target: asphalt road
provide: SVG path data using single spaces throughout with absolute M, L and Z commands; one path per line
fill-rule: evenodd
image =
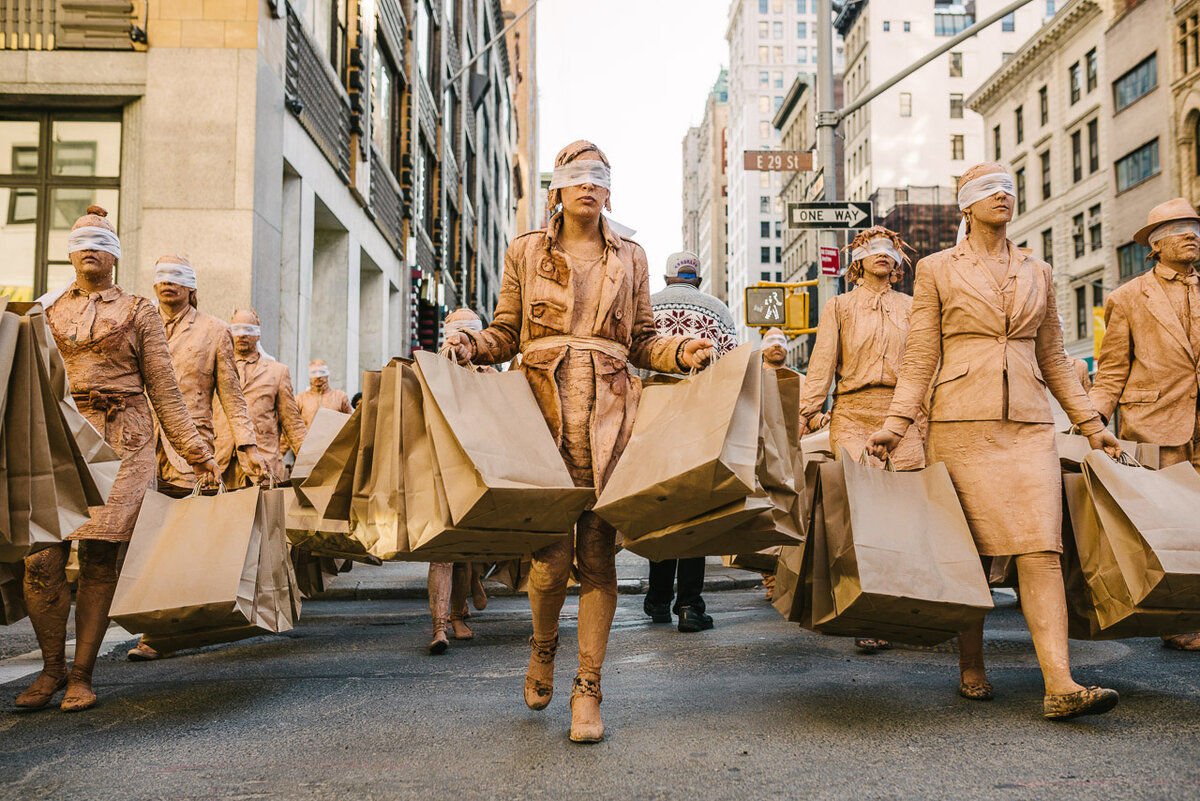
M 84 714 L 0 712 L 0 798 L 284 798 L 288 799 L 407 798 L 727 799 L 732 798 L 1200 798 L 1200 655 L 1165 651 L 1154 640 L 1072 644 L 1078 680 L 1118 688 L 1122 704 L 1107 716 L 1053 724 L 1040 718 L 1041 682 L 1021 615 L 1010 604 L 989 617 L 987 648 L 998 700 L 981 704 L 956 697 L 955 655 L 949 647 L 855 656 L 849 641 L 814 635 L 784 621 L 753 590 L 711 594 L 716 629 L 691 636 L 645 621 L 638 596 L 621 596 L 604 682 L 607 741 L 584 747 L 567 741 L 569 684 L 574 668 L 574 619 L 566 619 L 555 700 L 543 713 L 528 711 L 520 700 L 529 631 L 527 602 L 520 598 L 499 598 L 472 620 L 478 637 L 440 657 L 426 657 L 427 610 L 421 601 L 310 602 L 298 629 L 284 635 L 245 641 L 150 664 L 125 663 L 120 648 L 96 668 L 102 705 Z M 29 678 L 0 687 L 5 704 Z

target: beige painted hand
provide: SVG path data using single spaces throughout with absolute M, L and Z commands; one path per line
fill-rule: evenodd
M 253 475 L 261 477 L 269 476 L 271 472 L 269 465 L 266 460 L 261 454 L 255 445 L 250 445 L 242 448 L 250 467 L 250 471 Z
M 680 361 L 684 367 L 690 370 L 700 370 L 707 366 L 712 360 L 714 355 L 713 344 L 710 340 L 700 338 L 688 341 L 684 346 Z
M 455 354 L 456 360 L 461 364 L 466 364 L 471 362 L 475 355 L 475 349 L 474 344 L 468 336 L 460 331 L 456 331 L 447 335 L 445 339 L 445 344 L 453 349 Z
M 1118 440 L 1113 433 L 1106 429 L 1088 437 L 1089 443 L 1093 449 L 1103 449 L 1112 459 L 1118 459 L 1123 452 Z
M 885 460 L 890 453 L 898 446 L 902 439 L 902 437 L 886 429 L 881 429 L 873 434 L 867 441 L 866 448 L 870 451 L 872 455 L 881 460 Z
M 220 470 L 218 465 L 214 459 L 210 458 L 207 461 L 191 465 L 198 482 L 202 485 L 214 486 L 220 482 Z

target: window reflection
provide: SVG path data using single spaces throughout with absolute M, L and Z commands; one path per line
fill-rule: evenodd
M 53 122 L 52 135 L 53 174 L 57 176 L 81 176 L 114 177 L 119 176 L 121 136 L 121 123 L 117 121 L 91 121 L 57 120 Z
M 0 251 L 5 255 L 0 261 L 0 295 L 6 295 L 16 301 L 29 301 L 33 299 L 34 280 L 36 263 L 37 230 L 36 221 L 37 189 L 21 187 L 0 187 L 0 208 L 7 212 L 0 224 Z
M 38 168 L 39 124 L 36 120 L 0 120 L 0 174 L 16 175 L 36 173 Z

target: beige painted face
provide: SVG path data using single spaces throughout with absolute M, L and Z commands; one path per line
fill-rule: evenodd
M 971 205 L 968 209 L 973 220 L 995 227 L 1005 225 L 1012 220 L 1016 199 L 1001 190 L 992 195 Z
M 154 285 L 155 292 L 159 302 L 165 304 L 173 306 L 184 303 L 188 300 L 190 291 L 187 287 L 171 282 L 163 281 Z
M 256 351 L 260 340 L 259 336 L 238 335 L 233 337 L 236 351 L 238 355 L 247 356 Z M 231 323 L 260 325 L 260 321 L 256 313 L 250 310 L 237 310 L 231 318 Z
M 69 258 L 78 276 L 92 282 L 102 280 L 107 276 L 111 276 L 116 262 L 116 257 L 107 251 L 86 250 L 69 253 Z
M 573 217 L 585 219 L 593 219 L 599 216 L 609 197 L 609 190 L 590 183 L 563 187 L 559 190 L 563 207 L 564 214 Z M 591 160 L 600 161 L 599 155 L 592 151 L 587 151 L 574 158 L 571 163 Z
M 1160 260 L 1179 264 L 1194 264 L 1200 257 L 1200 236 L 1190 233 L 1186 233 L 1166 237 L 1157 241 L 1155 246 L 1159 253 Z
M 863 261 L 863 268 L 866 273 L 881 279 L 890 279 L 897 266 L 894 260 L 889 256 L 885 254 L 873 254 L 866 257 Z

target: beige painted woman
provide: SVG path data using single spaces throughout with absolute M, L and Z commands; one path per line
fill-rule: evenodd
M 601 211 L 609 206 L 610 169 L 607 158 L 592 142 L 576 141 L 558 153 L 548 195 L 549 227 L 519 236 L 507 249 L 499 301 L 490 326 L 481 331 L 457 331 L 446 338 L 461 360 L 495 365 L 521 354 L 521 366 L 576 485 L 602 489 L 630 437 L 642 386 L 629 366 L 677 374 L 704 367 L 712 356 L 712 343 L 704 339 L 658 336 L 652 313 L 646 255 L 638 244 L 616 233 Z M 534 633 L 524 695 L 530 709 L 544 709 L 551 701 L 559 619 L 572 566 L 577 566 L 581 586 L 578 624 L 579 666 L 571 693 L 571 740 L 598 743 L 605 733 L 599 712 L 601 671 L 617 600 L 615 560 L 616 531 L 591 512 L 585 512 L 572 535 L 533 554 L 529 585 Z
M 1044 716 L 1053 720 L 1106 712 L 1118 704 L 1115 690 L 1081 686 L 1071 677 L 1067 637 L 1067 612 L 1061 566 L 1061 477 L 1047 388 L 1093 446 L 1118 456 L 1120 448 L 1080 385 L 1064 350 L 1050 266 L 1020 251 L 1006 236 L 1016 197 L 1012 179 L 1001 164 L 987 163 L 974 166 L 961 177 L 958 198 L 967 234 L 954 247 L 925 258 L 917 265 L 911 326 L 894 395 L 884 426 L 867 441 L 878 458 L 896 450 L 918 415 L 930 384 L 934 381 L 927 448 L 928 462 L 945 462 L 981 556 L 1015 556 L 1024 611 L 1045 681 Z M 983 624 L 960 635 L 960 695 L 985 701 L 994 695 L 983 668 Z

